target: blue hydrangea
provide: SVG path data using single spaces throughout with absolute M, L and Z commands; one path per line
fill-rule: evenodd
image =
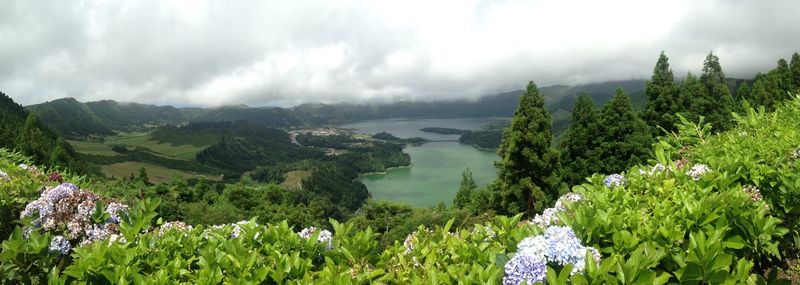
M 607 187 L 621 187 L 625 185 L 625 177 L 619 174 L 613 174 L 606 176 L 603 181 L 603 184 Z
M 64 237 L 60 235 L 56 235 L 51 241 L 49 248 L 49 250 L 53 252 L 57 252 L 63 255 L 67 255 L 71 249 L 71 246 L 68 240 Z
M 556 263 L 560 265 L 573 264 L 573 265 L 584 259 L 586 251 L 585 247 L 581 245 L 581 241 L 576 236 L 572 229 L 568 227 L 556 226 L 552 226 L 547 228 L 544 234 L 544 238 L 547 242 L 547 249 L 546 254 L 548 261 Z
M 543 235 L 525 238 L 518 245 L 517 255 L 506 264 L 505 271 L 506 275 L 503 280 L 504 284 L 520 284 L 523 280 L 529 284 L 543 280 L 547 264 L 565 266 L 569 264 L 573 266 L 571 274 L 582 272 L 585 268 L 587 253 L 591 255 L 595 261 L 600 262 L 600 253 L 592 247 L 583 246 L 571 228 L 562 226 L 549 226 Z
M 505 275 L 502 281 L 504 285 L 515 285 L 523 283 L 530 284 L 543 281 L 546 275 L 546 260 L 541 256 L 530 250 L 522 250 L 507 262 L 504 267 L 505 271 Z

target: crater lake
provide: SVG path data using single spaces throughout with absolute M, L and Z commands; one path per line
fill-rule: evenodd
M 420 137 L 434 141 L 416 146 L 407 146 L 403 149 L 411 158 L 411 167 L 390 169 L 384 174 L 365 174 L 361 179 L 376 200 L 387 200 L 407 203 L 415 207 L 428 207 L 440 203 L 451 204 L 459 187 L 462 173 L 466 168 L 470 168 L 478 186 L 482 187 L 496 179 L 497 175 L 494 163 L 499 157 L 494 150 L 485 150 L 457 142 L 461 135 L 447 135 L 420 131 L 419 129 L 427 127 L 438 127 L 468 130 L 479 130 L 488 125 L 507 120 L 500 118 L 457 118 L 453 119 L 393 119 L 371 120 L 341 125 L 338 127 L 352 129 L 357 133 L 374 134 L 384 131 L 401 138 Z

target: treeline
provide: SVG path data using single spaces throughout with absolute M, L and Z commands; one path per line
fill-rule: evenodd
M 66 142 L 50 130 L 33 114 L 14 102 L 9 96 L 0 91 L 0 147 L 20 151 L 31 158 L 34 164 L 53 167 L 63 167 L 79 173 L 87 173 L 91 171 L 90 167 L 77 161 L 77 152 Z
M 497 130 L 470 131 L 468 131 L 462 134 L 459 138 L 459 143 L 469 144 L 480 148 L 489 149 L 494 149 L 498 148 L 501 142 L 503 133 L 502 129 Z
M 456 134 L 461 135 L 466 133 L 470 131 L 452 128 L 436 127 L 425 127 L 425 128 L 418 129 L 423 132 L 427 132 L 441 134 Z
M 699 76 L 689 73 L 683 81 L 676 81 L 666 55 L 662 52 L 655 66 L 651 80 L 646 83 L 645 94 L 647 98 L 645 110 L 638 112 L 634 109 L 630 97 L 622 88 L 618 88 L 614 97 L 599 108 L 594 105 L 592 98 L 586 95 L 578 96 L 571 114 L 571 123 L 563 139 L 557 146 L 553 146 L 552 117 L 537 86 L 532 81 L 521 98 L 510 127 L 505 131 L 498 153 L 502 159 L 496 163 L 500 178 L 483 189 L 462 186 L 456 206 L 477 205 L 475 212 L 492 211 L 502 214 L 525 213 L 529 216 L 541 212 L 572 186 L 584 182 L 585 178 L 594 173 L 613 174 L 645 162 L 651 157 L 650 150 L 655 137 L 676 132 L 676 125 L 682 121 L 707 123 L 717 132 L 730 129 L 733 125 L 733 112 L 747 105 L 770 109 L 800 90 L 800 57 L 796 52 L 789 63 L 781 58 L 776 69 L 756 76 L 751 88 L 748 82 L 741 83 L 736 93 L 732 94 L 718 57 L 711 52 L 706 58 Z M 475 204 L 469 200 L 479 200 Z

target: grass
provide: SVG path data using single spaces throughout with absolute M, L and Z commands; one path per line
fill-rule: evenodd
M 75 148 L 75 150 L 81 153 L 88 154 L 96 155 L 115 156 L 119 154 L 111 149 L 111 145 L 105 144 L 101 142 L 81 141 L 67 140 L 67 142 Z
M 307 178 L 311 176 L 311 171 L 303 170 L 299 170 L 295 171 L 291 171 L 287 173 L 284 182 L 280 186 L 285 189 L 302 189 L 302 181 Z
M 178 147 L 168 143 L 158 143 L 150 138 L 149 133 L 130 133 L 108 137 L 104 142 L 84 141 L 67 141 L 79 152 L 88 154 L 105 155 L 119 155 L 110 148 L 114 145 L 139 146 L 150 149 L 154 154 L 169 158 L 174 158 L 186 160 L 195 160 L 196 154 L 209 146 L 178 145 Z
M 127 162 L 119 163 L 108 165 L 102 165 L 101 167 L 104 174 L 109 177 L 113 177 L 117 178 L 128 177 L 132 174 L 138 175 L 139 169 L 143 167 L 146 169 L 150 182 L 157 183 L 168 182 L 175 176 L 181 176 L 184 178 L 204 178 L 208 180 L 213 180 L 217 181 L 221 180 L 221 177 L 187 172 L 171 169 L 156 165 L 147 163 L 129 161 Z

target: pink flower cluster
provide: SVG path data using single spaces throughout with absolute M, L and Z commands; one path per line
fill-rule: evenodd
M 20 219 L 32 219 L 26 227 L 26 233 L 35 230 L 41 230 L 65 237 L 65 239 L 83 246 L 96 241 L 106 240 L 118 234 L 122 214 L 128 211 L 128 207 L 124 204 L 113 202 L 104 204 L 101 198 L 95 194 L 81 189 L 71 183 L 64 183 L 55 187 L 45 189 L 37 200 L 28 203 L 20 215 Z M 106 218 L 99 222 L 97 218 Z M 98 206 L 107 205 L 103 208 Z

